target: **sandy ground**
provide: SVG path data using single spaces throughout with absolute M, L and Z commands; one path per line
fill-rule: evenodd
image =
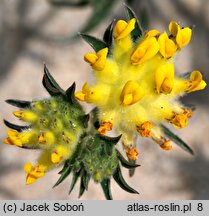
M 80 40 L 64 45 L 58 42 L 51 43 L 48 37 L 55 36 L 71 35 L 78 31 L 92 12 L 90 7 L 82 9 L 63 9 L 52 8 L 45 0 L 27 1 L 21 0 L 17 1 L 13 0 L 5 1 L 0 2 L 0 111 L 1 125 L 0 136 L 1 142 L 6 136 L 6 129 L 1 120 L 6 119 L 12 122 L 18 122 L 11 114 L 16 109 L 3 102 L 8 98 L 13 98 L 29 100 L 48 96 L 41 84 L 43 72 L 43 61 L 47 64 L 51 72 L 61 86 L 66 89 L 75 81 L 79 90 L 85 81 L 91 80 L 91 69 L 83 60 L 83 55 L 91 49 L 87 44 Z M 138 147 L 140 154 L 138 162 L 141 166 L 137 170 L 133 178 L 129 178 L 127 170 L 123 170 L 128 183 L 141 193 L 137 195 L 129 194 L 122 190 L 113 182 L 112 187 L 112 192 L 115 199 L 209 199 L 209 135 L 208 131 L 209 123 L 208 101 L 209 99 L 208 88 L 203 92 L 199 92 L 185 98 L 186 102 L 195 104 L 197 109 L 188 127 L 177 132 L 194 149 L 195 155 L 191 156 L 176 146 L 169 152 L 164 152 L 157 146 L 147 139 L 140 139 Z M 164 30 L 171 19 L 177 20 L 186 25 L 191 25 L 195 24 L 194 35 L 191 45 L 183 50 L 176 60 L 176 68 L 179 73 L 198 69 L 202 71 L 208 81 L 209 80 L 208 59 L 209 43 L 208 39 L 209 25 L 209 6 L 208 1 L 184 1 L 184 8 L 179 6 L 183 1 L 177 1 L 176 6 L 170 1 L 149 0 L 151 1 L 142 1 L 150 13 L 150 26 Z M 68 193 L 71 177 L 57 188 L 51 189 L 58 177 L 58 170 L 53 170 L 32 186 L 25 186 L 25 174 L 23 170 L 23 164 L 29 161 L 34 162 L 40 152 L 24 150 L 0 144 L 0 199 L 77 199 L 79 183 L 74 191 L 69 197 Z M 81 199 L 104 199 L 101 188 L 91 181 L 88 192 Z M 114 15 L 120 17 L 121 2 L 119 3 L 109 17 L 91 33 L 101 37 L 103 31 Z M 138 8 L 136 0 L 135 7 L 137 12 Z

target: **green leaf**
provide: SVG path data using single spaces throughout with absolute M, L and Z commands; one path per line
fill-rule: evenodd
M 115 20 L 113 20 L 107 28 L 103 36 L 104 43 L 105 42 L 108 46 L 108 48 L 111 47 L 113 39 L 113 29 Z
M 76 86 L 75 82 L 65 91 L 65 95 L 67 99 L 67 103 L 68 102 L 73 105 L 81 109 L 82 109 L 80 104 L 78 102 L 75 97 L 75 92 Z
M 62 174 L 69 166 L 69 160 L 67 160 L 64 165 L 62 169 L 60 170 L 58 174 Z
M 111 156 L 112 154 L 113 149 L 114 145 L 116 145 L 120 139 L 121 137 L 121 135 L 117 137 L 110 137 L 99 134 L 98 133 L 96 137 L 100 138 L 99 139 L 98 143 L 102 144 L 101 154 L 105 154 L 104 153 L 108 156 Z M 101 142 L 102 141 L 104 142 Z
M 106 142 L 107 143 L 111 144 L 112 145 L 116 145 L 119 141 L 122 135 L 120 135 L 117 137 L 110 137 L 99 134 L 100 139 Z
M 194 153 L 192 149 L 180 138 L 166 127 L 163 125 L 161 125 L 161 127 L 163 131 L 164 134 L 175 143 L 181 148 L 187 152 L 193 155 L 194 155 Z
M 131 178 L 134 174 L 136 169 L 134 168 L 130 169 L 129 170 L 129 175 Z M 130 160 L 129 158 L 129 163 L 132 163 L 130 164 L 135 165 L 136 163 L 136 161 L 134 160 Z
M 115 180 L 122 189 L 130 193 L 134 193 L 139 194 L 136 190 L 130 187 L 125 181 L 123 177 L 119 166 L 118 166 L 116 170 L 113 175 L 114 180 Z
M 21 132 L 30 128 L 30 126 L 22 126 L 10 123 L 9 121 L 5 120 L 3 120 L 5 125 L 10 128 L 15 130 L 19 132 Z
M 81 171 L 80 169 L 78 172 L 74 172 L 73 175 L 73 177 L 70 188 L 69 193 L 70 194 L 74 188 L 75 185 L 80 175 Z
M 90 180 L 90 176 L 85 170 L 84 172 L 81 179 L 82 179 L 84 187 L 85 187 L 85 190 L 88 190 L 88 185 Z
M 90 175 L 84 170 L 82 170 L 81 178 L 79 192 L 79 198 L 82 196 L 86 189 L 87 191 L 88 189 L 88 184 L 90 179 Z
M 119 151 L 120 150 L 116 150 L 117 152 L 117 154 L 122 166 L 129 169 L 132 169 L 137 167 L 141 165 L 139 165 L 131 162 L 132 161 L 127 161 Z
M 81 34 L 83 33 L 80 34 L 83 39 L 96 51 L 94 52 L 97 52 L 102 49 L 107 47 L 108 45 L 106 43 L 99 39 L 95 37 L 85 34 Z
M 71 171 L 71 167 L 69 166 L 62 172 L 60 177 L 53 187 L 53 188 L 57 186 L 65 180 L 69 175 Z
M 103 190 L 105 196 L 107 200 L 112 200 L 112 196 L 110 186 L 110 179 L 108 178 L 104 178 L 106 179 L 103 179 L 101 183 L 100 183 Z
M 11 105 L 16 107 L 25 109 L 26 108 L 30 108 L 31 104 L 32 103 L 28 101 L 18 100 L 13 99 L 9 99 L 5 101 L 7 103 Z
M 136 18 L 135 29 L 131 32 L 131 36 L 134 42 L 136 42 L 142 35 L 142 30 L 140 25 L 138 19 L 133 10 L 126 5 L 125 6 L 127 10 L 128 17 L 129 19 Z
M 44 86 L 48 92 L 51 96 L 64 95 L 65 93 L 64 91 L 58 84 L 54 79 L 47 68 L 45 64 L 44 67 L 44 74 L 42 82 Z

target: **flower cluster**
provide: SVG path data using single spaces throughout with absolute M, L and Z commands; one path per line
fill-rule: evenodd
M 105 134 L 114 128 L 117 134 L 122 134 L 122 141 L 128 157 L 132 160 L 136 160 L 138 154 L 135 148 L 134 141 L 138 133 L 142 137 L 151 137 L 159 146 L 165 150 L 170 150 L 172 146 L 169 139 L 166 138 L 161 128 L 162 122 L 169 122 L 176 128 L 182 128 L 188 125 L 188 120 L 192 115 L 192 110 L 182 105 L 178 100 L 179 96 L 195 91 L 204 89 L 206 85 L 201 73 L 196 70 L 191 73 L 189 78 L 181 77 L 176 74 L 175 69 L 174 62 L 176 54 L 190 42 L 192 34 L 192 29 L 188 27 L 182 27 L 177 23 L 173 21 L 168 25 L 169 33 L 165 32 L 160 32 L 154 29 L 141 34 L 140 26 L 129 7 L 128 10 L 131 19 L 127 22 L 119 19 L 113 29 L 113 40 L 110 45 L 99 50 L 95 53 L 90 52 L 84 55 L 84 60 L 89 63 L 93 71 L 95 77 L 95 81 L 91 86 L 87 83 L 84 84 L 82 90 L 75 93 L 78 100 L 92 103 L 98 107 L 100 127 L 97 129 L 101 134 Z

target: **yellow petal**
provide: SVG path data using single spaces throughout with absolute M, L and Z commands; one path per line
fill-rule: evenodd
M 93 53 L 88 53 L 84 55 L 84 60 L 90 64 L 94 70 L 99 71 L 103 70 L 106 64 L 106 60 L 108 52 L 108 48 L 104 48 L 102 49 L 95 54 Z
M 22 118 L 23 114 L 23 111 L 16 111 L 12 113 L 14 114 L 13 115 L 18 118 Z
M 173 88 L 174 82 L 174 65 L 170 63 L 168 64 L 162 65 L 156 70 L 155 75 L 155 80 L 157 93 L 162 93 L 167 94 L 171 92 Z
M 134 18 L 132 19 L 127 23 L 127 22 L 123 20 L 119 20 L 116 24 L 114 30 L 114 37 L 118 40 L 119 40 L 128 36 L 135 27 L 136 19 Z
M 81 101 L 85 101 L 85 94 L 81 91 L 77 92 L 76 91 L 75 96 L 76 98 Z
M 136 49 L 131 56 L 131 61 L 133 65 L 141 64 L 155 56 L 159 50 L 159 45 L 155 37 L 148 37 L 139 44 Z
M 99 71 L 103 70 L 106 64 L 106 60 L 108 52 L 108 48 L 104 48 L 100 50 L 97 54 L 98 59 L 97 60 L 94 64 L 92 64 L 93 69 Z
M 31 175 L 27 175 L 26 180 L 26 185 L 29 185 L 35 182 L 37 179 L 36 177 Z
M 124 105 L 131 105 L 138 102 L 144 95 L 144 90 L 138 85 L 139 84 L 133 81 L 128 81 L 124 86 L 120 96 L 121 103 Z
M 16 111 L 12 113 L 18 118 L 24 121 L 30 122 L 32 123 L 37 121 L 38 117 L 36 113 L 32 111 L 28 110 L 23 110 L 19 111 Z
M 51 161 L 56 164 L 57 162 L 58 164 L 61 160 L 61 156 L 55 152 L 51 154 Z
M 169 39 L 167 34 L 165 31 L 163 34 L 162 33 L 158 39 L 159 46 L 159 50 L 162 56 L 166 58 L 169 58 L 173 56 L 176 52 L 177 47 L 176 46 L 174 42 L 170 39 Z
M 189 93 L 195 91 L 201 90 L 205 88 L 207 84 L 206 83 L 202 78 L 202 74 L 198 71 L 193 71 L 190 76 L 190 81 L 187 82 L 188 86 L 187 91 Z
M 96 63 L 95 62 L 98 60 L 98 56 L 94 53 L 88 53 L 84 55 L 84 60 L 92 65 Z
M 60 161 L 62 160 L 67 157 L 68 157 L 71 152 L 70 149 L 63 145 L 60 145 L 56 146 L 56 147 L 54 151 L 51 155 L 51 159 L 52 163 L 56 163 L 55 164 L 62 162 Z
M 33 167 L 31 163 L 29 162 L 24 165 L 24 170 L 26 173 L 30 173 L 32 171 Z
M 176 42 L 180 49 L 181 48 L 185 46 L 190 42 L 192 34 L 192 29 L 191 29 L 187 27 L 186 28 L 180 29 L 178 31 L 176 37 Z
M 39 143 L 42 144 L 54 144 L 55 140 L 55 137 L 53 133 L 49 131 L 48 131 L 41 133 L 38 138 Z
M 171 21 L 169 25 L 169 30 L 173 36 L 176 36 L 178 31 L 179 28 L 180 30 L 180 27 L 177 22 L 173 21 Z
M 158 30 L 154 29 L 153 30 L 149 30 L 146 34 L 147 37 L 157 37 L 161 34 L 160 33 Z
M 10 129 L 7 131 L 8 136 L 8 140 L 7 141 L 11 142 L 9 143 L 20 147 L 22 147 L 22 143 L 20 139 L 19 134 L 16 130 Z

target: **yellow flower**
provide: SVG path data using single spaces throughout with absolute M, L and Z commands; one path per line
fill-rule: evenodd
M 190 76 L 190 80 L 187 83 L 187 92 L 191 92 L 201 90 L 205 88 L 207 84 L 206 83 L 202 78 L 202 74 L 198 71 L 193 71 Z
M 132 81 L 128 81 L 123 88 L 123 89 L 120 96 L 121 103 L 124 105 L 131 105 L 139 101 L 144 95 L 144 91 L 138 84 L 138 83 Z
M 44 168 L 43 167 L 39 165 L 34 166 L 33 167 L 31 163 L 26 163 L 24 167 L 25 172 L 27 173 L 26 182 L 27 185 L 34 183 L 36 180 L 44 176 L 45 175 L 44 170 Z
M 156 70 L 155 77 L 156 87 L 157 93 L 162 93 L 167 94 L 171 93 L 172 89 L 173 89 L 174 81 L 174 65 L 170 63 L 168 64 L 162 65 Z
M 91 103 L 95 102 L 95 101 L 97 97 L 97 92 L 93 91 L 90 87 L 87 82 L 83 85 L 82 90 L 83 91 L 76 92 L 75 95 L 76 98 L 81 101 L 85 101 L 89 103 Z
M 192 29 L 188 27 L 182 28 L 175 22 L 173 20 L 169 25 L 169 29 L 171 33 L 175 38 L 176 43 L 180 49 L 185 46 L 190 42 L 192 35 Z
M 57 164 L 61 162 L 61 160 L 66 159 L 67 155 L 68 157 L 71 152 L 69 151 L 69 147 L 68 149 L 67 146 L 62 145 L 58 145 L 55 149 L 51 155 L 51 159 L 52 163 Z
M 115 28 L 114 29 L 114 37 L 118 40 L 122 39 L 128 36 L 134 28 L 136 21 L 136 19 L 134 18 L 132 19 L 127 23 L 127 22 L 123 20 L 119 20 L 116 24 Z
M 38 140 L 40 144 L 54 144 L 55 140 L 55 137 L 53 133 L 49 131 L 45 132 L 43 132 L 38 136 Z
M 20 119 L 24 121 L 32 123 L 37 121 L 38 117 L 37 114 L 32 111 L 28 110 L 19 110 L 21 111 L 17 111 L 13 112 L 14 116 L 15 116 Z
M 108 50 L 108 48 L 103 48 L 105 49 L 102 49 L 95 54 L 93 53 L 89 53 L 85 54 L 84 59 L 87 62 L 91 65 L 94 70 L 98 71 L 102 71 L 105 67 L 106 61 Z
M 141 64 L 155 56 L 158 53 L 159 49 L 159 45 L 155 37 L 149 37 L 140 43 L 139 44 L 131 56 L 131 63 L 134 65 Z
M 21 133 L 13 129 L 9 129 L 7 132 L 8 136 L 9 137 L 4 140 L 5 145 L 6 144 L 15 145 L 19 147 L 21 147 L 29 144 L 33 144 L 33 141 L 35 141 L 36 135 L 36 131 L 31 131 L 21 132 Z
M 164 58 L 168 58 L 172 57 L 176 53 L 176 49 L 177 49 L 176 45 L 172 40 L 168 38 L 168 36 L 166 32 L 164 32 L 164 33 L 160 35 L 158 39 L 159 47 L 160 47 L 159 50 L 161 54 Z

